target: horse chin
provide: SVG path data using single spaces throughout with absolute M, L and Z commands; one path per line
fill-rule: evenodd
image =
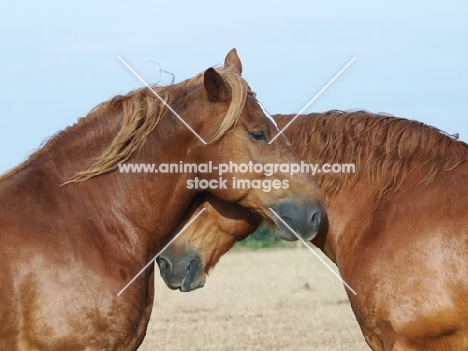
M 281 239 L 287 241 L 296 241 L 300 239 L 287 227 L 287 226 L 282 223 L 277 223 L 276 232 L 276 236 Z M 283 220 L 295 231 L 296 231 L 292 223 L 288 218 L 284 218 Z M 309 234 L 307 240 L 312 240 L 317 234 L 318 233 L 314 233 L 311 237 Z M 298 234 L 302 237 L 303 237 L 303 235 L 296 232 Z
M 277 227 L 276 232 L 276 236 L 280 239 L 287 241 L 297 241 L 298 239 L 288 228 L 284 227 Z
M 206 277 L 204 276 L 202 277 L 197 277 L 197 279 L 193 280 L 190 284 L 186 284 L 185 279 L 182 285 L 180 286 L 179 290 L 182 292 L 189 292 L 204 287 L 206 281 Z

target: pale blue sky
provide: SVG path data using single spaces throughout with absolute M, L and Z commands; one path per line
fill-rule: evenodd
M 46 138 L 76 121 L 101 101 L 141 86 L 139 82 L 116 57 L 121 56 L 148 82 L 155 83 L 160 79 L 159 68 L 174 73 L 177 81 L 190 77 L 213 65 L 222 63 L 226 54 L 232 47 L 236 47 L 244 65 L 244 75 L 262 103 L 272 113 L 293 113 L 298 111 L 355 55 L 356 60 L 343 75 L 308 108 L 307 112 L 335 109 L 366 109 L 372 112 L 385 112 L 431 124 L 450 133 L 459 133 L 462 140 L 468 140 L 468 119 L 465 115 L 468 87 L 468 20 L 468 4 L 463 1 L 345 1 L 289 1 L 273 4 L 241 0 L 236 2 L 202 1 L 177 1 L 161 3 L 154 1 L 93 1 L 83 0 L 78 2 L 48 1 L 2 2 L 0 10 L 0 173 L 18 164 Z M 161 82 L 168 83 L 170 78 L 163 74 Z

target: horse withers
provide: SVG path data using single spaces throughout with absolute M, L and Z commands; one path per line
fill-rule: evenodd
M 27 160 L 0 178 L 0 314 L 4 320 L 0 325 L 0 350 L 136 350 L 143 340 L 152 310 L 154 266 L 150 267 L 118 296 L 118 292 L 143 268 L 172 237 L 174 230 L 191 201 L 203 189 L 188 189 L 188 181 L 195 177 L 208 181 L 219 179 L 217 175 L 199 171 L 189 173 L 123 172 L 121 165 L 137 164 L 204 163 L 247 163 L 298 162 L 298 158 L 285 138 L 279 137 L 272 145 L 267 144 L 279 131 L 264 111 L 241 75 L 241 63 L 234 49 L 227 55 L 224 68 L 211 68 L 193 78 L 165 87 L 143 88 L 101 103 L 75 125 L 57 134 Z M 206 189 L 225 202 L 237 203 L 272 221 L 276 220 L 268 208 L 274 208 L 308 239 L 315 235 L 324 212 L 323 201 L 318 187 L 308 175 L 290 179 L 288 188 L 267 192 L 257 188 Z M 261 179 L 261 174 L 250 173 L 241 175 L 251 181 Z M 172 109 L 190 126 L 191 130 L 174 115 Z M 235 177 L 237 173 L 227 172 L 225 177 Z M 282 174 L 283 180 L 289 180 L 288 174 Z M 171 111 L 159 98 L 172 107 Z

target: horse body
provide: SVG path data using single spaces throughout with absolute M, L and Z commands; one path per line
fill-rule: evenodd
M 380 205 L 374 214 L 372 206 L 360 206 L 352 200 L 366 195 L 366 191 L 358 184 L 348 193 L 338 194 L 329 204 L 329 229 L 324 249 L 329 257 L 334 257 L 343 279 L 358 292 L 357 296 L 348 293 L 351 305 L 368 344 L 375 350 L 463 350 L 468 348 L 467 337 L 468 304 L 464 298 L 468 291 L 468 273 L 465 268 L 468 249 L 467 241 L 468 237 L 463 195 L 466 191 L 466 164 L 450 172 L 450 179 L 444 179 L 448 174 L 440 174 L 430 185 L 417 187 L 417 180 L 405 182 L 389 201 Z M 359 225 L 353 224 L 350 218 L 369 218 Z M 332 218 L 336 218 L 338 223 L 334 223 Z M 347 201 L 349 208 L 344 207 Z
M 156 254 L 170 239 L 185 210 L 199 190 L 189 190 L 186 185 L 187 179 L 196 176 L 212 179 L 214 174 L 129 174 L 116 172 L 117 164 L 124 162 L 140 163 L 205 162 L 242 161 L 272 162 L 278 154 L 286 162 L 294 162 L 298 159 L 284 138 L 277 146 L 266 151 L 267 140 L 275 135 L 277 129 L 267 117 L 240 76 L 239 61 L 234 49 L 226 58 L 226 69 L 209 69 L 204 73 L 184 82 L 157 90 L 191 125 L 204 139 L 213 141 L 206 146 L 166 109 L 148 89 L 141 89 L 124 96 L 119 96 L 99 105 L 85 118 L 56 136 L 24 163 L 0 178 L 0 312 L 7 322 L 0 325 L 0 350 L 136 350 L 143 340 L 152 309 L 154 267 L 149 267 L 120 296 L 116 295 Z M 238 202 L 265 217 L 270 218 L 267 208 L 278 206 L 283 209 L 285 202 L 291 205 L 289 211 L 306 203 L 307 209 L 301 211 L 303 218 L 295 217 L 294 225 L 308 227 L 310 235 L 315 234 L 322 216 L 323 205 L 318 187 L 310 186 L 311 178 L 303 177 L 291 184 L 298 199 L 297 203 L 286 191 L 268 194 L 256 189 L 211 189 L 215 195 L 228 202 Z M 259 141 L 251 136 L 260 133 L 263 139 Z M 235 150 L 226 155 L 223 150 Z
M 347 292 L 355 315 L 366 341 L 373 350 L 398 350 L 468 350 L 468 303 L 465 298 L 468 292 L 468 232 L 467 200 L 468 182 L 467 145 L 435 129 L 417 122 L 362 112 L 346 113 L 332 111 L 327 113 L 301 116 L 284 132 L 301 158 L 311 163 L 356 163 L 356 174 L 315 174 L 325 197 L 327 216 L 318 235 L 312 240 L 337 266 L 343 279 L 356 291 L 357 295 Z M 216 248 L 216 253 L 224 252 L 234 245 L 236 238 L 243 238 L 256 228 L 241 228 L 231 236 L 221 235 L 232 226 L 232 219 L 228 220 L 209 204 L 203 204 L 207 208 L 204 221 L 205 237 L 224 236 Z M 173 253 L 184 250 L 197 251 L 200 257 L 210 257 L 214 252 L 213 245 L 204 247 L 190 226 L 161 257 L 170 262 L 172 270 L 187 270 L 186 266 L 178 264 L 184 260 Z M 284 127 L 292 116 L 276 115 L 275 119 L 280 128 Z M 168 285 L 174 278 L 166 270 L 162 275 Z
M 92 140 L 87 139 L 93 148 L 66 152 L 61 156 L 51 150 L 51 155 L 45 154 L 29 165 L 0 182 L 0 196 L 3 205 L 0 216 L 2 243 L 1 267 L 7 275 L 0 291 L 1 306 L 10 317 L 0 330 L 1 335 L 0 348 L 6 350 L 133 350 L 142 342 L 151 312 L 153 296 L 153 266 L 129 287 L 126 295 L 117 298 L 116 293 L 152 258 L 156 249 L 162 247 L 167 238 L 157 233 L 171 233 L 184 210 L 183 202 L 190 202 L 189 196 L 173 191 L 177 188 L 174 177 L 159 178 L 155 186 L 154 175 L 125 175 L 114 173 L 75 185 L 59 186 L 69 176 L 83 169 L 83 160 L 97 158 L 103 150 L 94 146 Z M 59 171 L 65 157 L 69 160 L 77 159 L 77 164 L 65 174 Z M 162 162 L 161 154 L 148 155 L 146 151 L 132 158 L 136 163 L 147 156 L 156 162 Z M 166 206 L 156 206 L 162 197 Z M 109 132 L 103 125 L 100 129 L 103 134 Z M 160 126 L 171 122 L 164 118 Z M 101 135 L 93 135 L 96 140 Z M 163 182 L 165 186 L 157 186 Z
M 338 265 L 342 278 L 357 292 L 356 296 L 347 291 L 354 312 L 368 344 L 375 350 L 467 350 L 468 328 L 464 326 L 468 316 L 468 305 L 461 297 L 468 292 L 468 273 L 465 269 L 468 245 L 466 202 L 468 166 L 465 161 L 468 151 L 466 144 L 454 140 L 435 129 L 410 121 L 361 113 L 331 114 L 322 116 L 314 115 L 303 118 L 296 127 L 285 133 L 300 156 L 311 162 L 355 162 L 361 175 L 336 184 L 343 175 L 331 175 L 318 177 L 326 198 L 329 228 L 311 241 Z M 329 158 L 334 152 L 336 159 L 328 160 L 314 151 L 317 145 L 313 142 L 305 148 L 298 128 L 325 121 L 327 118 L 339 120 L 348 136 L 340 135 L 348 143 L 340 147 L 361 148 L 359 159 L 345 160 L 354 153 L 345 150 L 324 152 Z M 285 125 L 290 118 L 280 116 L 276 119 L 280 127 Z M 330 130 L 325 128 L 332 138 L 337 138 Z M 372 132 L 383 134 L 373 139 Z M 360 122 L 352 122 L 352 118 L 364 120 Z M 355 138 L 354 145 L 347 138 Z M 371 170 L 377 163 L 379 170 Z M 374 123 L 372 127 L 362 125 Z M 318 117 L 319 122 L 311 122 Z
M 128 349 L 143 338 L 145 321 L 141 316 L 144 312 L 144 304 L 129 306 L 125 299 L 116 299 L 114 291 L 119 289 L 123 280 L 121 275 L 128 276 L 143 261 L 122 260 L 123 244 L 110 237 L 118 231 L 123 234 L 120 223 L 103 223 L 103 219 L 109 220 L 106 212 L 95 212 L 96 208 L 82 207 L 81 197 L 74 196 L 74 201 L 67 202 L 63 192 L 69 192 L 72 186 L 58 192 L 55 181 L 45 177 L 42 171 L 36 167 L 23 170 L 2 183 L 0 194 L 3 203 L 1 215 L 2 254 L 0 259 L 4 277 L 0 294 L 2 312 L 6 312 L 8 323 L 2 323 L 0 348 L 5 350 Z M 131 288 L 143 301 L 148 298 L 144 279 L 148 280 L 149 272 L 146 277 L 138 281 Z M 34 224 L 28 227 L 24 224 L 26 220 Z M 86 190 L 81 188 L 81 195 L 86 196 Z M 125 332 L 130 329 L 135 331 L 134 335 Z M 127 340 L 118 340 L 124 335 Z M 109 285 L 109 290 L 102 288 Z

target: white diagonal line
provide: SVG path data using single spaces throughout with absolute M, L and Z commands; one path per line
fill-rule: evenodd
M 323 263 L 340 281 L 355 295 L 357 295 L 357 294 L 354 289 L 350 288 L 352 287 L 344 281 L 339 274 L 334 271 L 313 249 L 307 244 L 305 240 L 300 237 L 279 215 L 271 208 L 268 209 L 288 228 L 305 246 Z
M 353 57 L 332 79 L 307 103 L 296 115 L 292 120 L 288 122 L 284 128 L 272 138 L 270 142 L 267 144 L 270 144 L 278 137 L 283 133 L 285 129 L 289 127 L 290 124 L 312 104 L 330 85 L 356 60 L 356 57 Z
M 206 208 L 204 208 L 194 217 L 180 230 L 178 234 L 174 236 L 174 237 L 155 257 L 143 267 L 140 271 L 117 295 L 118 296 L 119 296 L 136 280 L 138 276 L 142 273 L 156 260 L 159 255 L 163 253 L 166 248 L 173 242 L 177 239 L 178 236 L 184 232 L 186 228 L 198 218 L 198 216 L 206 210 Z
M 172 108 L 154 89 L 133 70 L 124 59 L 122 59 L 120 55 L 118 58 L 136 77 L 155 95 L 173 114 L 200 140 L 201 140 L 203 144 L 207 144 L 201 136 L 193 130 L 191 126 L 173 109 Z

